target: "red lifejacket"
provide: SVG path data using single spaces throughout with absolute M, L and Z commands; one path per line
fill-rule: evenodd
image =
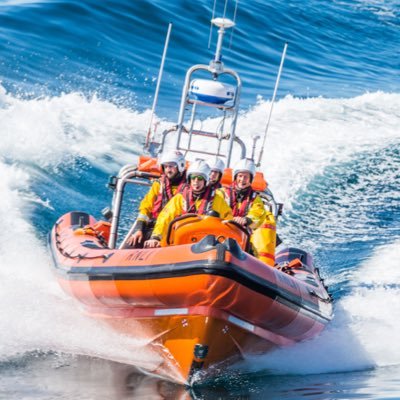
M 199 207 L 196 211 L 196 200 L 193 194 L 193 192 L 190 186 L 186 186 L 183 191 L 182 194 L 184 198 L 185 202 L 184 210 L 183 214 L 191 213 L 195 213 L 200 215 L 204 215 L 213 208 L 212 206 L 215 195 L 215 189 L 210 186 L 209 185 L 203 193 L 202 193 L 200 198 L 201 202 Z
M 247 214 L 257 195 L 257 192 L 250 187 L 243 199 L 239 208 L 237 207 L 238 202 L 236 185 L 225 188 L 225 192 L 228 197 L 229 205 L 232 209 L 234 217 L 245 217 Z
M 160 179 L 160 189 L 157 198 L 155 199 L 152 211 L 152 218 L 156 219 L 161 211 L 165 206 L 168 202 L 174 195 L 172 192 L 172 186 L 170 180 L 163 174 Z M 179 181 L 176 193 L 181 193 L 187 185 L 186 182 L 186 177 L 183 173 Z

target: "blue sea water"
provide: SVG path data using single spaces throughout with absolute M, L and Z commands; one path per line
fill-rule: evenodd
M 297 399 L 400 399 L 400 319 L 400 171 L 400 3 L 396 0 L 334 0 L 284 1 L 239 0 L 234 35 L 226 37 L 223 62 L 240 73 L 243 83 L 238 132 L 248 145 L 252 136 L 264 132 L 281 52 L 286 41 L 289 46 L 261 167 L 278 201 L 286 205 L 278 226 L 285 243 L 310 250 L 335 300 L 335 318 L 319 338 L 267 356 L 246 360 L 241 376 L 233 372 L 209 385 L 187 390 L 139 372 L 157 363 L 156 357 L 131 338 L 121 337 L 90 320 L 78 311 L 75 303 L 61 292 L 51 273 L 45 235 L 62 213 L 75 209 L 87 211 L 99 218 L 101 209 L 110 203 L 111 194 L 105 187 L 108 177 L 126 163 L 135 162 L 142 148 L 149 121 L 160 61 L 169 21 L 173 26 L 156 115 L 160 130 L 176 123 L 184 74 L 192 64 L 209 63 L 215 47 L 207 48 L 213 0 L 184 1 L 138 0 L 101 1 L 89 0 L 4 0 L 0 2 L 0 219 L 3 225 L 0 236 L 0 398 L 8 399 L 245 398 Z M 226 15 L 233 16 L 235 3 L 228 1 Z M 218 15 L 223 14 L 225 1 L 216 1 Z M 137 193 L 132 205 L 134 209 L 142 193 Z

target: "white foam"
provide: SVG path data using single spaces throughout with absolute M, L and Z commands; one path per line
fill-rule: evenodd
M 76 309 L 76 305 L 64 296 L 51 273 L 49 256 L 45 244 L 37 240 L 35 228 L 28 222 L 33 203 L 52 208 L 48 201 L 44 201 L 34 190 L 35 180 L 41 179 L 35 167 L 56 169 L 59 164 L 68 164 L 77 157 L 83 157 L 93 164 L 105 170 L 114 170 L 122 164 L 133 161 L 133 153 L 142 137 L 136 135 L 146 119 L 145 115 L 121 108 L 96 98 L 87 99 L 77 93 L 51 98 L 25 100 L 11 96 L 0 86 L 0 119 L 2 123 L 2 139 L 0 143 L 0 187 L 2 195 L 0 201 L 0 217 L 4 228 L 0 233 L 0 278 L 1 282 L 0 299 L 0 358 L 4 359 L 18 354 L 35 350 L 45 350 L 66 351 L 70 353 L 87 354 L 129 362 L 148 367 L 152 363 L 158 363 L 158 357 L 142 349 L 143 342 L 121 336 L 81 315 Z
M 400 239 L 392 244 L 378 249 L 372 258 L 368 261 L 350 277 L 353 288 L 352 293 L 335 303 L 335 316 L 333 320 L 318 338 L 279 350 L 267 355 L 258 357 L 249 357 L 244 367 L 253 371 L 267 370 L 271 373 L 280 374 L 303 374 L 353 371 L 400 364 L 400 344 L 397 339 L 400 335 L 400 322 L 397 317 L 400 313 L 400 270 L 398 266 L 398 260 L 400 256 Z
M 327 166 L 348 160 L 362 152 L 381 148 L 392 142 L 398 143 L 398 132 L 397 127 L 400 121 L 400 95 L 376 92 L 350 99 L 330 99 L 320 98 L 300 99 L 289 96 L 277 102 L 268 134 L 262 166 L 274 192 L 288 207 L 294 195 Z M 238 131 L 246 133 L 246 138 L 264 132 L 267 113 L 270 106 L 269 102 L 262 102 L 247 113 L 239 120 Z
M 35 350 L 48 351 L 63 351 L 74 354 L 87 354 L 137 365 L 152 369 L 159 363 L 159 357 L 144 348 L 144 342 L 116 334 L 108 328 L 87 318 L 77 311 L 77 305 L 62 293 L 50 271 L 50 257 L 44 245 L 35 236 L 34 228 L 26 220 L 21 210 L 26 206 L 19 193 L 28 188 L 29 176 L 14 166 L 7 166 L 0 163 L 0 175 L 5 178 L 0 181 L 1 202 L 0 217 L 4 227 L 0 233 L 0 280 L 1 284 L 0 297 L 0 360 Z
M 400 343 L 397 339 L 400 335 L 400 322 L 397 317 L 400 313 L 400 270 L 399 266 L 400 252 L 400 239 L 391 244 L 378 248 L 373 257 L 366 261 L 361 268 L 356 271 L 350 279 L 353 287 L 352 294 L 343 299 L 341 303 L 345 311 L 352 315 L 352 322 L 353 328 L 363 346 L 378 365 L 383 366 L 395 364 L 400 364 Z
M 0 233 L 0 278 L 1 282 L 0 299 L 1 306 L 0 339 L 0 358 L 4 359 L 21 353 L 37 350 L 65 351 L 74 354 L 88 354 L 148 367 L 159 362 L 158 357 L 143 348 L 143 342 L 119 335 L 85 317 L 76 310 L 76 305 L 64 296 L 51 273 L 49 254 L 44 244 L 37 239 L 34 227 L 28 222 L 32 203 L 40 204 L 44 207 L 51 207 L 48 202 L 42 200 L 33 190 L 35 166 L 56 168 L 59 164 L 77 156 L 84 157 L 96 164 L 110 152 L 115 156 L 110 158 L 116 164 L 131 161 L 128 148 L 134 140 L 131 128 L 132 118 L 137 123 L 141 123 L 141 116 L 135 118 L 136 113 L 121 109 L 107 102 L 102 102 L 95 98 L 88 100 L 78 94 L 64 95 L 57 98 L 47 98 L 31 100 L 21 100 L 8 95 L 2 89 L 0 116 L 3 128 L 3 136 L 0 145 L 0 190 L 2 194 L 0 202 L 0 217 L 4 228 Z M 111 165 L 106 164 L 102 167 L 107 170 Z
M 3 93 L 1 98 L 3 106 L 0 110 L 0 119 L 2 123 L 2 140 L 0 144 L 0 156 L 6 157 L 14 162 L 25 163 L 30 162 L 43 168 L 56 167 L 61 163 L 65 163 L 78 157 L 83 157 L 93 164 L 107 171 L 113 171 L 121 165 L 133 162 L 134 156 L 139 151 L 150 112 L 140 113 L 121 108 L 109 102 L 103 101 L 95 97 L 88 99 L 78 93 L 66 94 L 57 97 L 28 100 L 19 99 Z

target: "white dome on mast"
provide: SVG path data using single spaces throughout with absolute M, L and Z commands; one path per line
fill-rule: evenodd
M 227 18 L 213 18 L 211 21 L 214 25 L 220 28 L 224 28 L 228 29 L 233 27 L 234 25 L 235 27 L 235 22 Z

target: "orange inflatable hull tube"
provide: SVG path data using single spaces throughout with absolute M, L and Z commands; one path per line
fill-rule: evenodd
M 153 249 L 108 249 L 106 241 L 109 225 L 83 212 L 71 212 L 61 217 L 52 229 L 49 242 L 54 264 L 53 270 L 63 290 L 80 302 L 89 315 L 108 324 L 118 331 L 147 341 L 149 346 L 160 354 L 162 363 L 152 372 L 181 383 L 190 383 L 220 374 L 227 366 L 232 366 L 246 354 L 264 354 L 273 349 L 313 337 L 323 330 L 332 317 L 332 305 L 329 296 L 309 255 L 302 250 L 291 248 L 283 250 L 276 255 L 277 268 L 272 268 L 248 253 L 249 239 L 245 232 L 234 224 L 212 217 L 188 216 L 176 222 L 169 232 L 167 246 Z

